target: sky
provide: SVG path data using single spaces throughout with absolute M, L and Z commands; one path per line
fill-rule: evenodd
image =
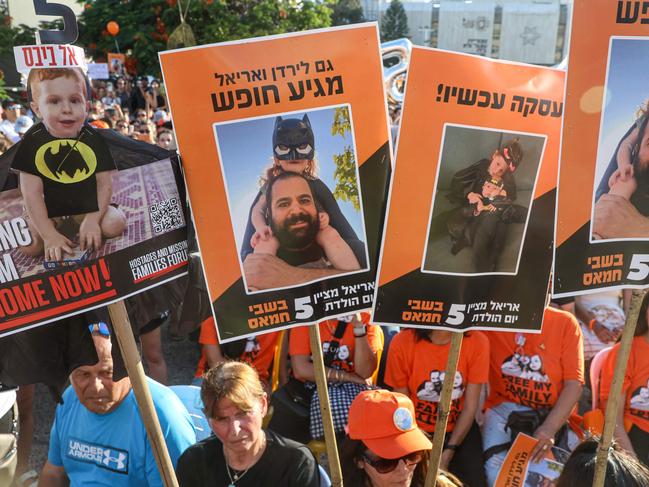
M 342 153 L 346 145 L 351 146 L 356 156 L 355 146 L 352 134 L 346 133 L 344 139 L 341 135 L 331 136 L 331 130 L 335 107 L 305 111 L 265 117 L 218 124 L 214 126 L 216 140 L 223 168 L 225 183 L 228 189 L 228 197 L 233 228 L 238 249 L 240 250 L 250 208 L 259 190 L 259 178 L 272 163 L 272 135 L 276 116 L 281 115 L 285 118 L 301 118 L 307 113 L 314 132 L 315 142 L 315 156 L 318 163 L 318 176 L 333 193 L 335 188 L 333 155 Z M 337 200 L 341 210 L 360 239 L 366 242 L 361 213 L 355 210 L 351 203 Z
M 637 109 L 645 100 L 649 99 L 649 37 L 645 38 L 616 38 L 612 39 L 609 57 L 608 77 L 606 87 L 603 116 L 598 147 L 595 187 L 597 186 L 620 140 L 635 121 Z

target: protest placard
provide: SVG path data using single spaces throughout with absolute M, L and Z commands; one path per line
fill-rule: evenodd
M 88 63 L 88 77 L 93 80 L 95 79 L 100 80 L 109 79 L 109 72 L 107 63 Z
M 196 225 L 197 235 L 220 342 L 351 313 L 371 306 L 390 160 L 388 128 L 377 29 L 375 23 L 356 26 L 283 35 L 163 52 L 160 57 L 176 133 L 186 172 L 185 176 Z
M 559 477 L 568 458 L 569 453 L 561 448 L 553 447 L 547 452 L 542 460 L 536 462 L 531 460 L 531 453 L 537 443 L 536 439 L 523 433 L 519 433 L 508 452 L 495 483 L 495 487 L 537 487 L 552 486 Z
M 649 60 L 649 37 L 644 37 L 649 14 L 640 8 L 641 2 L 597 0 L 593 1 L 575 2 L 568 71 L 566 106 L 561 161 L 556 239 L 554 293 L 559 296 L 595 292 L 604 288 L 645 287 L 649 285 L 649 197 L 647 170 L 649 163 L 646 148 L 647 111 L 646 64 Z
M 108 53 L 107 58 L 108 64 L 108 68 L 111 75 L 116 76 L 122 76 L 126 74 L 125 65 L 126 58 L 124 54 L 118 53 Z
M 420 327 L 444 327 L 452 331 L 472 328 L 540 330 L 551 268 L 555 195 L 564 76 L 560 71 L 423 48 L 413 48 L 408 76 L 402 121 L 381 256 L 373 321 Z
M 0 336 L 13 333 L 119 300 L 178 277 L 186 272 L 187 250 L 184 198 L 178 187 L 179 169 L 177 160 L 169 152 L 117 136 L 113 131 L 96 130 L 86 124 L 88 84 L 83 72 L 78 66 L 31 69 L 28 84 L 32 109 L 42 121 L 33 126 L 15 148 L 0 156 L 0 166 L 11 169 L 12 175 L 3 182 L 0 196 Z M 52 99 L 63 100 L 67 108 L 62 117 Z

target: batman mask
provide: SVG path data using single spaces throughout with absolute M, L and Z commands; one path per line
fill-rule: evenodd
M 305 114 L 301 120 L 296 118 L 284 119 L 280 116 L 276 117 L 273 135 L 273 149 L 274 157 L 280 160 L 312 160 L 314 157 L 314 136 L 308 116 Z

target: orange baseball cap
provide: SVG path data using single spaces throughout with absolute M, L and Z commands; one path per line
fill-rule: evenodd
M 374 453 L 382 458 L 391 459 L 398 458 L 417 451 L 432 449 L 432 444 L 422 431 L 417 427 L 413 403 L 406 395 L 385 390 L 369 390 L 361 392 L 354 400 L 349 411 L 348 432 L 349 438 L 360 440 Z

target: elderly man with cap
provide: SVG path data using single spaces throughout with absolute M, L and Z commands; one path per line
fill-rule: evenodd
M 82 366 L 74 369 L 70 376 L 71 386 L 63 393 L 63 403 L 58 406 L 51 432 L 48 459 L 42 471 L 38 487 L 65 486 L 109 485 L 113 487 L 138 487 L 163 485 L 128 376 L 114 382 L 110 333 L 105 323 L 91 324 L 92 335 L 100 362 L 92 366 Z M 171 390 L 150 379 L 148 384 L 164 438 L 174 467 L 182 452 L 196 441 L 194 430 L 187 410 Z
M 423 432 L 417 428 L 413 403 L 406 395 L 385 390 L 369 390 L 359 394 L 352 403 L 349 412 L 348 436 L 341 447 L 341 461 L 343 473 L 344 485 L 378 487 L 419 487 L 424 485 L 428 459 L 427 453 L 433 446 Z M 442 474 L 449 478 L 453 476 Z

